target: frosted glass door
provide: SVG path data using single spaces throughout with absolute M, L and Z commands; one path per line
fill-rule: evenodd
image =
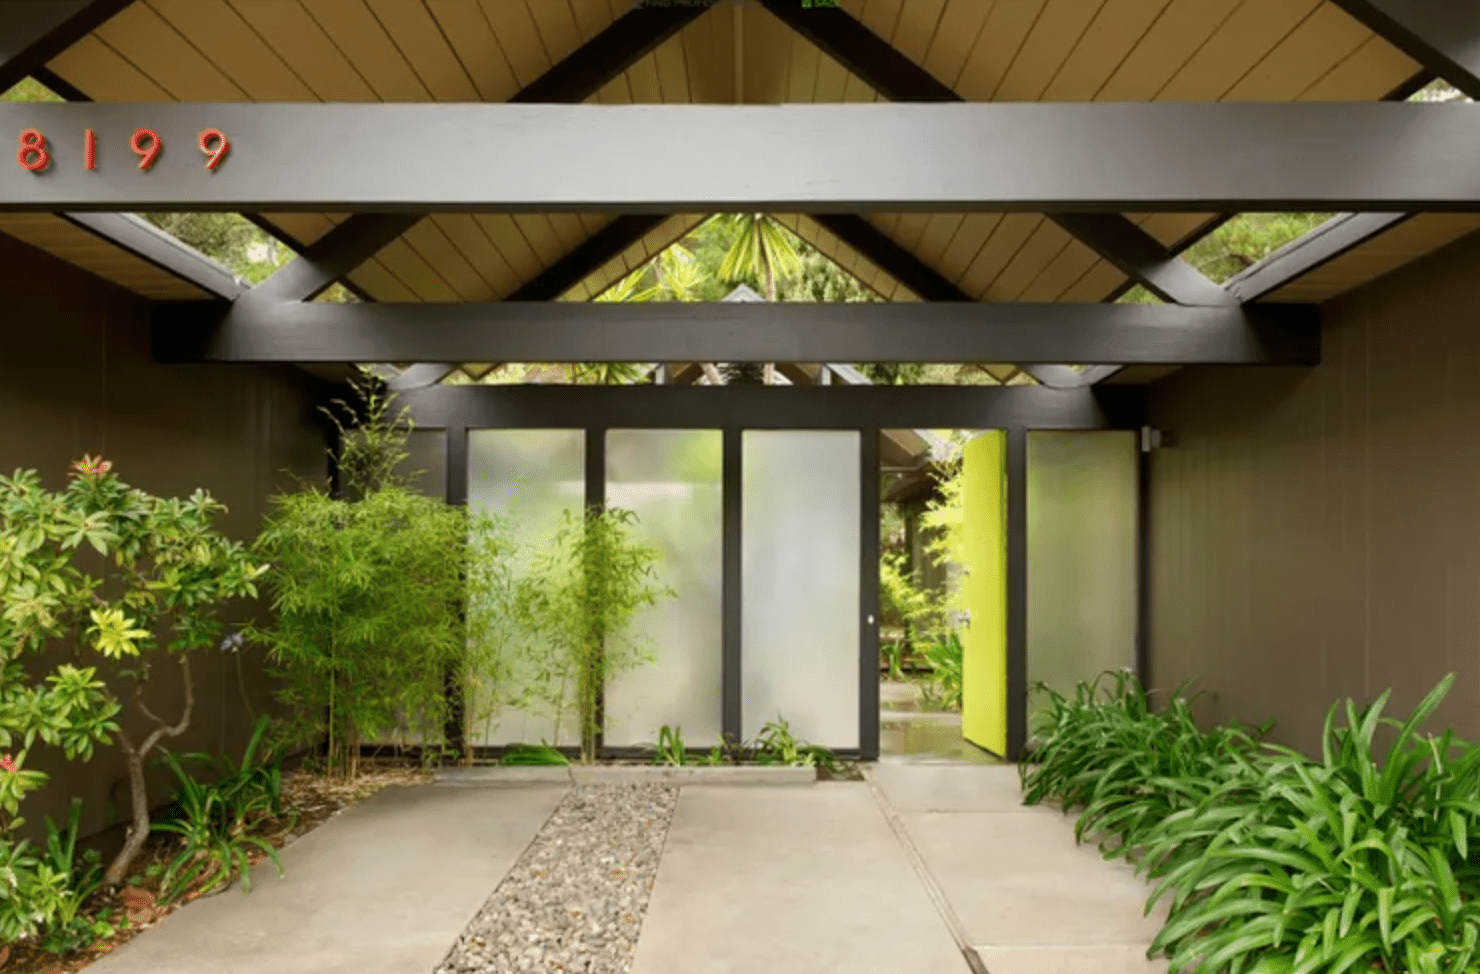
M 1039 681 L 1069 696 L 1079 681 L 1090 681 L 1103 671 L 1134 667 L 1136 626 L 1137 434 L 1127 431 L 1033 431 L 1027 435 L 1027 676 L 1030 686 Z M 1030 718 L 1044 708 L 1037 695 L 1030 699 Z
M 585 485 L 584 430 L 488 430 L 468 431 L 468 506 L 475 511 L 502 512 L 512 519 L 514 537 L 521 553 L 514 569 L 516 575 L 526 570 L 533 553 L 551 541 L 565 512 L 579 513 L 584 509 Z M 478 745 L 499 745 L 519 742 L 579 745 L 579 722 L 570 693 L 560 707 L 558 741 L 555 703 L 535 702 L 528 707 L 472 717 L 467 740 Z M 530 685 L 528 665 L 516 668 L 499 692 L 502 699 Z M 510 645 L 507 656 L 526 659 L 525 647 Z
M 742 511 L 742 733 L 750 739 L 769 721 L 784 718 L 797 738 L 834 748 L 859 747 L 861 442 L 857 431 L 747 431 L 743 433 Z
M 679 727 L 688 746 L 707 748 L 715 743 L 722 728 L 722 675 L 721 662 L 723 561 L 722 542 L 723 436 L 719 430 L 611 430 L 606 441 L 607 503 L 637 513 L 636 537 L 659 550 L 662 557 L 655 570 L 658 580 L 677 594 L 639 612 L 632 625 L 635 634 L 648 641 L 655 661 L 614 676 L 606 688 L 604 743 L 615 746 L 655 743 L 662 725 Z

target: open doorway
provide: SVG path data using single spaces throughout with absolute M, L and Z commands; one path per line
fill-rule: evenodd
M 919 763 L 948 762 L 990 762 L 1005 751 L 1006 695 L 1005 570 L 1003 537 L 1005 440 L 1002 431 L 890 429 L 880 431 L 880 760 Z

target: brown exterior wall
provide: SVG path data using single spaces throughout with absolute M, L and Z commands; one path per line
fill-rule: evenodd
M 38 469 L 51 489 L 65 485 L 68 463 L 86 453 L 107 457 L 125 482 L 159 495 L 184 496 L 201 486 L 230 509 L 219 523 L 229 535 L 247 540 L 258 530 L 267 494 L 285 481 L 284 470 L 320 482 L 326 470 L 323 433 L 316 421 L 311 380 L 296 370 L 242 366 L 161 366 L 152 362 L 148 341 L 148 303 L 140 298 L 0 233 L 0 293 L 5 294 L 0 362 L 0 470 Z M 22 806 L 30 828 L 39 828 L 43 815 L 62 816 L 73 793 L 85 802 L 84 832 L 93 832 L 117 820 L 127 801 L 122 760 L 115 743 L 87 763 L 69 763 L 41 744 L 27 765 L 52 774 L 50 785 Z M 169 746 L 178 751 L 238 750 L 250 727 L 235 658 L 214 652 L 197 654 L 195 666 L 196 708 L 191 730 Z M 258 651 L 250 651 L 243 661 L 246 697 L 259 715 L 272 702 Z M 178 713 L 181 700 L 178 670 L 168 666 L 160 670 L 150 700 L 166 719 Z M 155 776 L 154 796 L 169 799 L 168 778 Z M 127 709 L 128 727 L 143 726 Z
M 1454 726 L 1461 736 L 1480 737 L 1480 239 L 1478 234 L 1327 305 L 1322 366 L 1312 369 L 1195 369 L 1174 374 L 1152 388 L 1151 422 L 1166 431 L 1168 447 L 1152 455 L 1151 546 L 1152 682 L 1167 690 L 1191 676 L 1210 694 L 1202 713 L 1213 720 L 1279 721 L 1273 739 L 1310 751 L 1317 748 L 1326 708 L 1338 698 L 1352 696 L 1362 703 L 1393 687 L 1389 712 L 1407 713 L 1448 671 L 1459 673 L 1456 685 L 1431 727 Z

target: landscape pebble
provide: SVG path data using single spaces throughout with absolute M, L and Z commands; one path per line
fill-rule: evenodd
M 578 786 L 564 799 L 434 974 L 626 974 L 630 967 L 678 793 L 675 787 L 651 784 Z

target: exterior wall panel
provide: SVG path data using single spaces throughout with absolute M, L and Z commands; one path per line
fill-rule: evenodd
M 1392 686 L 1389 713 L 1407 713 L 1446 672 L 1458 672 L 1457 684 L 1431 725 L 1480 736 L 1480 343 L 1475 335 L 1480 311 L 1480 236 L 1472 236 L 1325 306 L 1323 365 L 1312 369 L 1185 369 L 1152 387 L 1151 422 L 1165 432 L 1167 447 L 1152 455 L 1151 565 L 1152 681 L 1168 689 L 1193 676 L 1209 694 L 1198 710 L 1209 720 L 1279 721 L 1273 739 L 1310 751 L 1317 748 L 1325 709 L 1341 696 L 1366 701 Z
M 290 483 L 287 473 L 321 483 L 326 472 L 325 439 L 314 409 L 312 380 L 294 370 L 281 368 L 156 365 L 150 356 L 147 301 L 0 233 L 0 292 L 3 296 L 4 345 L 0 357 L 0 471 L 37 468 L 50 489 L 64 486 L 68 463 L 86 453 L 106 456 L 127 483 L 160 495 L 183 496 L 202 486 L 230 508 L 219 524 L 230 535 L 247 540 L 258 531 L 268 493 Z M 193 657 L 196 706 L 190 730 L 167 745 L 177 751 L 240 751 L 251 727 L 248 706 L 259 715 L 273 705 L 259 650 L 248 650 L 239 679 L 235 658 L 207 651 Z M 30 829 L 39 833 L 44 815 L 61 818 L 72 793 L 84 799 L 84 834 L 103 829 L 127 811 L 127 794 L 122 756 L 115 742 L 86 764 L 65 762 L 57 751 L 39 744 L 27 766 L 52 774 L 51 783 L 22 807 Z M 177 668 L 159 666 L 148 697 L 155 711 L 172 720 L 183 701 Z M 169 797 L 169 776 L 155 768 L 150 794 L 162 802 Z M 137 731 L 143 719 L 126 708 L 125 726 Z

